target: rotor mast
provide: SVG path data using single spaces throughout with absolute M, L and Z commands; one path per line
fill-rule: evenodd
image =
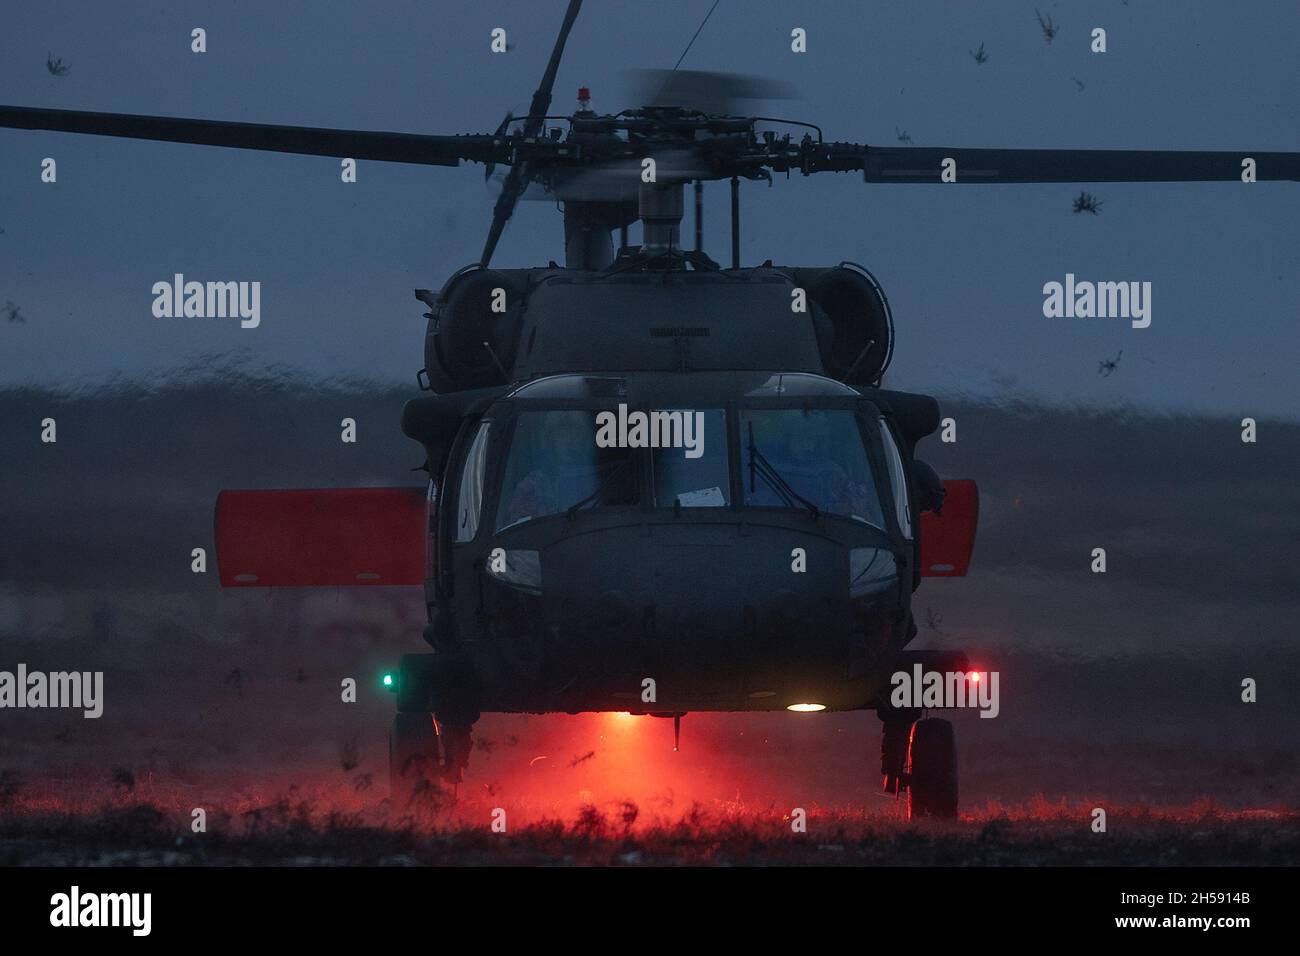
M 663 183 L 641 183 L 638 197 L 638 213 L 643 225 L 643 251 L 650 256 L 664 255 L 675 249 L 680 249 L 680 225 L 684 212 L 683 192 L 685 184 L 677 180 Z

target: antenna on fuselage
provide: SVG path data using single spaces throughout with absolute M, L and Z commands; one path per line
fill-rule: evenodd
M 870 350 L 876 343 L 876 339 L 871 339 L 864 347 L 847 371 L 840 377 L 839 381 L 847 381 L 857 369 Z
M 482 345 L 488 353 L 499 372 L 501 373 L 503 382 L 509 382 L 510 376 L 500 361 L 488 340 L 483 340 Z

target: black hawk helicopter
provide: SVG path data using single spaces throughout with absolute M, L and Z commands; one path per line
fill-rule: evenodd
M 394 796 L 409 798 L 432 780 L 461 780 L 480 712 L 628 711 L 680 718 L 686 711 L 876 710 L 883 723 L 882 770 L 886 790 L 907 790 L 910 815 L 957 815 L 956 749 L 950 722 L 890 704 L 890 675 L 916 666 L 959 674 L 970 666 L 961 652 L 908 651 L 916 632 L 911 599 L 923 576 L 964 576 L 973 546 L 979 501 L 973 481 L 942 481 L 914 452 L 941 422 L 935 399 L 882 387 L 895 344 L 891 311 L 879 282 L 861 266 L 740 266 L 738 183 L 783 173 L 859 173 L 868 184 L 1237 181 L 1248 164 L 1259 181 L 1300 179 L 1300 153 L 924 148 L 827 142 L 813 124 L 733 114 L 722 77 L 670 73 L 649 105 L 609 115 L 592 112 L 584 89 L 571 116 L 548 115 L 557 68 L 582 0 L 571 0 L 529 114 L 478 135 L 413 135 L 0 106 L 0 126 L 441 166 L 507 167 L 481 258 L 450 277 L 439 292 L 415 291 L 429 309 L 419 396 L 405 405 L 401 426 L 427 453 L 428 488 L 222 491 L 216 506 L 216 540 L 223 587 L 424 585 L 431 652 L 401 658 L 390 758 Z M 563 205 L 565 265 L 493 270 L 492 253 L 520 197 L 535 184 Z M 731 183 L 731 263 L 725 269 L 702 251 L 702 182 Z M 681 246 L 686 185 L 695 187 L 695 248 Z M 644 241 L 630 247 L 626 229 L 639 219 Z M 705 85 L 716 105 L 697 106 Z

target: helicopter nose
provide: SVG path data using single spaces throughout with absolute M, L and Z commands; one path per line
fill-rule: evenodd
M 729 685 L 734 692 L 753 681 L 772 683 L 773 675 L 794 670 L 843 673 L 850 654 L 848 633 L 852 624 L 848 598 L 849 563 L 846 548 L 812 533 L 750 528 L 746 538 L 736 529 L 660 527 L 620 528 L 586 534 L 552 544 L 541 557 L 547 582 L 543 597 L 543 613 L 554 651 L 581 662 L 584 673 L 598 672 L 638 688 L 645 677 L 655 678 L 663 700 L 673 698 L 675 688 L 695 695 Z

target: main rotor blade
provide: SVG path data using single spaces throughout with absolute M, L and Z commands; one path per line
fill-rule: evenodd
M 520 196 L 527 187 L 526 162 L 512 165 L 506 176 L 501 193 L 495 202 L 493 215 L 480 264 L 486 269 L 507 222 L 511 216 Z
M 1241 181 L 1245 159 L 1254 159 L 1254 176 L 1259 181 L 1300 180 L 1300 152 L 1132 150 L 990 149 L 911 147 L 867 147 L 861 155 L 861 167 L 866 182 L 939 183 L 947 159 L 955 160 L 955 183 L 1045 183 Z
M 542 131 L 551 101 L 554 82 L 567 39 L 581 7 L 582 0 L 570 0 L 562 25 L 540 85 L 534 94 L 524 128 L 525 139 L 535 139 Z M 511 217 L 519 198 L 529 185 L 531 173 L 527 159 L 513 164 L 504 183 L 502 192 L 495 203 L 493 217 L 480 262 L 485 269 L 489 263 L 507 222 Z
M 334 157 L 456 167 L 462 159 L 487 163 L 495 157 L 500 140 L 490 135 L 429 135 L 285 126 L 125 114 L 0 106 L 0 127 L 56 131 Z
M 544 122 L 543 118 L 549 110 L 555 79 L 569 34 L 581 8 L 582 0 L 570 0 L 561 28 L 539 87 L 534 94 L 525 128 L 526 136 L 536 136 L 541 130 Z

